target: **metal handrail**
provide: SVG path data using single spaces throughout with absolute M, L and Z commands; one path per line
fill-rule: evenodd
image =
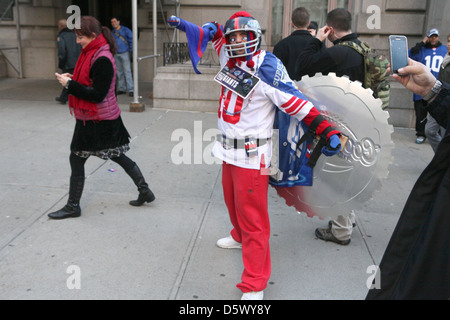
M 16 72 L 20 77 L 20 70 L 15 67 L 14 65 L 3 52 L 3 50 L 17 50 L 20 48 L 16 47 L 12 47 L 8 48 L 0 48 L 0 55 L 4 57 L 5 60 Z
M 7 12 L 11 9 L 15 2 L 15 0 L 11 0 L 7 7 L 6 7 L 4 11 L 0 17 L 0 21 L 2 21 L 4 18 Z
M 19 78 L 23 78 L 22 54 L 22 43 L 21 36 L 20 21 L 19 0 L 11 0 L 9 4 L 5 8 L 4 12 L 1 14 L 0 21 L 2 21 L 9 10 L 14 6 L 16 7 L 15 14 L 14 12 L 15 18 L 16 29 L 17 37 L 17 47 L 9 47 L 0 49 L 0 54 L 4 57 L 6 61 L 18 74 Z M 16 68 L 12 62 L 5 55 L 2 50 L 18 50 L 18 68 Z
M 184 63 L 188 61 L 190 61 L 189 49 L 187 43 L 169 43 L 165 42 L 164 44 L 163 42 L 163 60 L 164 66 L 171 64 L 177 64 Z
M 179 43 L 169 43 L 165 42 L 167 43 L 163 43 L 163 61 L 165 66 L 172 64 L 183 64 L 191 60 L 190 57 L 188 43 L 181 42 Z M 219 64 L 218 58 L 213 49 L 207 48 L 200 60 L 199 65 L 204 66 L 210 66 L 208 67 L 218 66 Z

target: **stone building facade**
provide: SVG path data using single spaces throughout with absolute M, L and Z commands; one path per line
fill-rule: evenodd
M 450 32 L 450 0 L 331 0 L 182 0 L 178 1 L 170 0 L 157 0 L 157 51 L 162 54 L 164 43 L 175 41 L 186 42 L 184 34 L 175 34 L 173 29 L 167 28 L 163 18 L 176 13 L 178 8 L 181 17 L 199 25 L 209 21 L 217 21 L 223 24 L 227 18 L 236 11 L 245 10 L 251 13 L 260 23 L 263 31 L 262 48 L 269 50 L 282 38 L 290 34 L 290 15 L 294 7 L 304 6 L 309 9 L 313 20 L 323 24 L 328 11 L 337 7 L 346 7 L 353 15 L 353 31 L 358 33 L 363 40 L 367 40 L 377 51 L 388 54 L 388 34 L 402 34 L 408 37 L 410 47 L 423 38 L 427 30 L 433 27 L 441 30 L 441 39 L 443 43 Z M 52 79 L 57 68 L 56 38 L 57 32 L 57 20 L 71 16 L 66 11 L 69 5 L 80 6 L 82 15 L 94 15 L 105 25 L 109 26 L 110 17 L 117 15 L 121 16 L 124 23 L 131 27 L 131 0 L 0 0 L 0 73 L 0 77 L 16 77 Z M 206 53 L 201 66 L 202 76 L 193 73 L 190 63 L 164 66 L 164 56 L 158 57 L 156 71 L 152 59 L 139 61 L 139 82 L 153 82 L 155 106 L 207 111 L 215 111 L 217 106 L 217 93 L 219 89 L 212 79 L 217 70 L 217 63 L 212 55 Z M 139 57 L 152 55 L 154 51 L 153 20 L 153 0 L 138 0 Z M 412 98 L 410 94 L 393 82 L 390 113 L 392 124 L 400 126 L 411 127 L 413 123 Z M 12 3 L 9 11 L 5 10 Z

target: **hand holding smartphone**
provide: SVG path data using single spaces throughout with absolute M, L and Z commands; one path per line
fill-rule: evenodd
M 391 65 L 391 69 L 393 73 L 398 74 L 398 70 L 408 65 L 408 50 L 407 37 L 400 35 L 389 35 L 390 51 Z

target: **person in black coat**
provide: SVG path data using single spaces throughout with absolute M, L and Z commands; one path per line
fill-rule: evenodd
M 300 79 L 306 75 L 313 76 L 317 73 L 327 74 L 332 72 L 339 76 L 347 76 L 350 80 L 364 82 L 364 57 L 354 49 L 344 45 L 338 45 L 345 41 L 349 41 L 356 42 L 359 46 L 361 43 L 356 34 L 352 32 L 351 27 L 352 17 L 348 10 L 341 8 L 337 8 L 328 13 L 327 17 L 326 26 L 318 30 L 317 34 L 301 52 L 298 57 L 295 64 L 295 79 Z M 325 241 L 331 241 L 343 245 L 347 245 L 351 242 L 351 237 L 355 223 L 355 214 L 353 211 L 349 213 L 344 212 L 340 213 L 336 219 L 330 220 L 326 227 L 316 229 L 315 234 L 317 238 Z M 334 46 L 323 49 L 323 43 L 327 38 L 333 42 Z
M 380 282 L 377 286 L 373 284 L 367 295 L 365 300 L 411 300 L 415 299 L 440 300 L 450 300 L 450 216 L 448 207 L 450 196 L 450 84 L 437 80 L 423 64 L 409 59 L 409 65 L 398 71 L 404 76 L 394 74 L 393 77 L 411 91 L 422 96 L 427 103 L 426 109 L 440 125 L 446 129 L 445 135 L 438 147 L 433 159 L 420 176 L 413 188 L 382 258 L 378 271 Z
M 357 34 L 352 32 L 351 27 L 352 17 L 348 10 L 341 8 L 337 8 L 328 13 L 326 25 L 317 31 L 316 38 L 313 38 L 300 54 L 297 59 L 295 65 L 295 74 L 294 79 L 301 79 L 302 76 L 307 75 L 313 76 L 317 73 L 327 74 L 331 72 L 336 73 L 337 76 L 347 76 L 353 81 L 359 81 L 364 84 L 364 61 L 362 55 L 355 50 L 346 46 L 338 44 L 345 41 L 351 41 L 360 44 Z M 322 51 L 323 42 L 328 38 L 335 45 Z
M 58 68 L 61 69 L 63 74 L 67 73 L 72 74 L 74 70 L 76 64 L 81 52 L 81 46 L 77 43 L 76 36 L 73 30 L 67 28 L 67 19 L 62 19 L 58 21 L 58 26 L 59 32 L 57 37 L 58 59 Z M 62 104 L 68 103 L 68 96 L 67 89 L 63 88 L 60 96 L 54 99 Z
M 295 77 L 295 66 L 297 58 L 301 52 L 313 38 L 311 34 L 308 30 L 310 23 L 310 16 L 308 11 L 304 7 L 299 7 L 294 10 L 291 17 L 291 25 L 294 31 L 287 37 L 278 42 L 274 48 L 273 53 L 276 56 L 281 60 L 286 68 L 291 79 L 296 80 L 300 80 Z

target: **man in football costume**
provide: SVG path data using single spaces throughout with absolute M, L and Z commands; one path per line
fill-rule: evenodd
M 336 155 L 341 149 L 339 137 L 340 133 L 329 124 L 294 85 L 281 61 L 271 53 L 260 49 L 261 41 L 261 31 L 258 21 L 245 11 L 234 13 L 223 27 L 214 21 L 199 27 L 177 17 L 172 17 L 168 20 L 170 25 L 186 32 L 192 57 L 206 48 L 204 40 L 211 41 L 220 61 L 222 78 L 233 79 L 236 70 L 250 74 L 259 80 L 247 96 L 239 94 L 237 89 L 233 90 L 226 81 L 222 84 L 218 114 L 218 127 L 222 134 L 222 139 L 216 143 L 213 149 L 213 155 L 223 161 L 222 179 L 224 198 L 233 228 L 230 236 L 217 240 L 217 246 L 224 248 L 241 248 L 244 266 L 241 282 L 237 286 L 243 293 L 242 300 L 258 300 L 263 298 L 263 293 L 271 273 L 271 264 L 269 244 L 270 226 L 268 211 L 268 200 L 269 170 L 272 154 L 272 136 L 275 118 L 278 112 L 305 124 L 319 136 L 323 142 L 322 153 L 328 156 Z M 192 61 L 195 68 L 199 58 Z

